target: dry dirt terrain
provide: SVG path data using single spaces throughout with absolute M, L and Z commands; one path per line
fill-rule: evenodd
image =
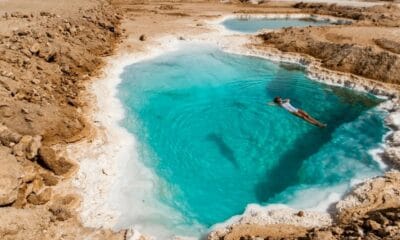
M 137 53 L 145 51 L 156 43 L 156 39 L 169 35 L 179 38 L 208 32 L 205 22 L 227 14 L 271 13 L 310 13 L 345 18 L 353 21 L 351 25 L 325 27 L 287 28 L 280 31 L 265 33 L 255 37 L 254 47 L 262 51 L 271 48 L 310 56 L 321 62 L 323 67 L 331 70 L 354 74 L 396 88 L 400 82 L 400 8 L 394 5 L 375 6 L 367 8 L 314 4 L 295 4 L 288 2 L 269 2 L 258 5 L 237 1 L 225 4 L 215 1 L 76 0 L 64 1 L 40 0 L 12 0 L 0 2 L 0 162 L 0 239 L 127 239 L 127 231 L 114 232 L 107 229 L 93 229 L 83 226 L 77 211 L 81 199 L 71 186 L 69 181 L 79 167 L 73 159 L 69 159 L 64 150 L 66 145 L 95 135 L 95 130 L 84 113 L 89 106 L 85 100 L 87 84 L 99 74 L 104 63 L 104 57 L 112 55 L 115 51 Z M 360 200 L 356 206 L 338 202 L 337 220 L 331 227 L 308 229 L 296 226 L 274 225 L 238 225 L 214 239 L 318 239 L 400 239 L 400 173 L 392 172 L 360 186 L 346 197 Z M 400 166 L 400 133 L 387 139 L 392 149 L 387 158 L 395 166 Z
M 310 55 L 321 60 L 324 67 L 334 70 L 352 73 L 360 76 L 385 82 L 399 84 L 400 62 L 400 44 L 398 40 L 400 37 L 400 8 L 394 5 L 389 5 L 379 6 L 362 9 L 355 9 L 351 7 L 343 7 L 334 5 L 312 4 L 300 4 L 293 5 L 294 7 L 313 14 L 328 15 L 347 18 L 355 21 L 350 25 L 345 27 L 341 26 L 323 27 L 318 28 L 314 27 L 295 29 L 287 28 L 281 31 L 268 33 L 259 36 L 265 41 L 262 45 L 271 45 L 282 51 L 289 52 L 296 52 Z
M 76 164 L 61 153 L 62 145 L 78 140 L 88 134 L 89 126 L 81 116 L 81 106 L 85 104 L 78 99 L 85 82 L 95 75 L 102 65 L 102 57 L 113 53 L 114 46 L 118 41 L 120 34 L 118 27 L 121 16 L 105 1 L 88 1 L 84 0 L 62 1 L 24 1 L 0 1 L 0 159 L 1 163 L 0 176 L 0 239 L 81 239 L 87 237 L 95 239 L 123 239 L 125 232 L 113 233 L 107 230 L 96 230 L 83 227 L 75 211 L 79 203 L 79 196 L 62 188 L 65 182 L 77 168 Z

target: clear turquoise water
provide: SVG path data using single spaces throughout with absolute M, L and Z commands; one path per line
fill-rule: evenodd
M 326 192 L 335 191 L 341 194 L 346 190 L 351 180 L 378 175 L 381 171 L 377 163 L 367 153 L 368 149 L 376 148 L 386 130 L 383 124 L 383 113 L 376 109 L 379 100 L 367 95 L 340 88 L 328 86 L 308 79 L 301 67 L 276 63 L 258 58 L 229 54 L 211 47 L 191 45 L 148 61 L 140 62 L 126 67 L 122 75 L 123 80 L 119 87 L 119 97 L 126 109 L 126 117 L 122 124 L 138 138 L 140 160 L 165 181 L 155 197 L 185 216 L 184 221 L 172 223 L 177 227 L 199 223 L 207 227 L 241 213 L 249 203 L 281 203 L 296 207 L 314 207 L 326 198 Z M 315 127 L 293 116 L 281 108 L 267 105 L 276 95 L 292 99 L 292 104 L 305 110 L 328 125 L 325 129 Z
M 229 30 L 247 33 L 254 33 L 263 29 L 277 29 L 287 27 L 299 27 L 316 26 L 320 26 L 332 24 L 328 21 L 315 21 L 307 19 L 291 19 L 287 18 L 283 19 L 278 19 L 256 18 L 244 18 L 246 19 L 238 18 L 233 18 L 223 21 L 222 24 Z

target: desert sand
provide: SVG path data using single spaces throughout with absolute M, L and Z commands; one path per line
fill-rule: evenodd
M 113 139 L 125 135 L 113 135 L 110 130 L 114 123 L 99 108 L 109 103 L 100 100 L 96 81 L 107 77 L 113 60 L 123 58 L 139 58 L 159 52 L 177 41 L 213 41 L 230 51 L 270 58 L 288 60 L 305 64 L 310 75 L 325 82 L 363 90 L 390 98 L 384 107 L 391 112 L 386 123 L 393 131 L 386 139 L 386 148 L 381 156 L 392 169 L 398 169 L 400 165 L 399 75 L 400 67 L 400 8 L 395 3 L 377 2 L 351 2 L 343 1 L 341 5 L 299 4 L 283 1 L 258 4 L 236 2 L 222 3 L 218 1 L 165 1 L 97 0 L 49 1 L 12 0 L 0 2 L 0 153 L 2 164 L 0 172 L 0 239 L 145 239 L 146 233 L 142 236 L 133 229 L 126 229 L 116 232 L 110 229 L 115 222 L 115 214 L 107 210 L 102 199 L 110 189 L 109 181 L 118 175 L 114 166 L 119 157 L 108 158 L 110 151 L 124 143 Z M 400 172 L 393 170 L 385 175 L 362 183 L 335 205 L 331 214 L 333 222 L 313 223 L 320 221 L 313 213 L 293 211 L 285 212 L 288 222 L 256 221 L 245 214 L 237 220 L 210 233 L 209 239 L 283 239 L 325 239 L 362 238 L 369 239 L 390 238 L 394 239 L 400 235 Z M 240 35 L 221 37 L 228 34 L 214 24 L 228 15 L 296 13 L 321 15 L 349 19 L 353 24 L 339 26 L 292 28 L 250 36 Z M 112 87 L 116 82 L 107 82 L 104 86 Z M 269 213 L 260 210 L 261 215 Z M 230 40 L 236 43 L 229 46 Z M 312 225 L 304 224 L 311 221 Z

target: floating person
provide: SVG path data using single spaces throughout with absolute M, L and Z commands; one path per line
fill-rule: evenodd
M 298 109 L 291 105 L 290 100 L 291 99 L 282 99 L 282 98 L 278 96 L 274 98 L 274 103 L 280 106 L 288 111 L 293 114 L 314 125 L 322 128 L 327 126 L 327 125 L 320 122 L 312 117 L 306 112 L 300 109 Z

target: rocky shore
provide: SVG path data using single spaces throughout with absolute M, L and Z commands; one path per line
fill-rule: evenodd
M 80 239 L 89 237 L 93 239 L 125 239 L 125 232 L 116 233 L 105 229 L 92 229 L 84 227 L 81 223 L 76 209 L 80 202 L 80 196 L 76 194 L 70 186 L 69 179 L 76 171 L 78 167 L 74 159 L 69 159 L 64 152 L 66 144 L 77 141 L 85 137 L 90 137 L 90 124 L 83 118 L 82 108 L 85 104 L 80 98 L 85 89 L 85 82 L 96 75 L 103 65 L 102 57 L 112 54 L 121 34 L 118 27 L 121 17 L 107 1 L 73 1 L 73 3 L 57 3 L 53 1 L 42 1 L 38 5 L 29 1 L 0 1 L 0 159 L 2 166 L 0 172 L 0 239 Z
M 67 154 L 66 147 L 82 140 L 89 144 L 96 139 L 100 128 L 87 115 L 88 108 L 94 108 L 88 101 L 87 85 L 101 73 L 105 57 L 114 54 L 114 50 L 118 45 L 121 53 L 140 54 L 157 45 L 157 39 L 167 35 L 179 39 L 194 39 L 211 31 L 207 26 L 207 21 L 229 14 L 240 13 L 252 14 L 283 13 L 315 14 L 352 20 L 352 24 L 343 26 L 288 28 L 251 37 L 248 54 L 295 58 L 306 65 L 310 75 L 332 84 L 364 90 L 377 95 L 384 95 L 390 99 L 383 107 L 388 111 L 387 124 L 393 131 L 385 140 L 385 148 L 381 158 L 393 169 L 400 168 L 400 110 L 399 106 L 400 42 L 400 8 L 394 5 L 387 5 L 364 8 L 308 3 L 268 3 L 257 5 L 235 1 L 223 5 L 219 1 L 203 2 L 159 2 L 88 0 L 72 0 L 67 3 L 45 0 L 38 4 L 25 0 L 0 2 L 0 160 L 2 164 L 0 171 L 0 239 L 129 239 L 131 232 L 126 230 L 115 232 L 105 228 L 106 224 L 99 224 L 97 229 L 86 227 L 78 211 L 82 205 L 82 198 L 71 182 L 71 178 L 76 176 L 79 166 L 71 156 L 84 156 L 84 150 L 78 154 Z M 400 239 L 400 172 L 394 170 L 359 185 L 333 207 L 332 217 L 306 211 L 287 209 L 276 210 L 253 208 L 227 225 L 211 232 L 208 239 Z M 96 169 L 107 175 L 111 170 L 101 163 Z M 139 233 L 131 239 L 145 239 Z M 121 41 L 123 35 L 128 37 Z
M 263 45 L 270 45 L 284 52 L 293 52 L 305 54 L 312 56 L 320 60 L 323 67 L 337 71 L 348 72 L 360 76 L 385 82 L 398 84 L 400 67 L 399 44 L 396 40 L 399 36 L 398 27 L 400 23 L 400 8 L 393 5 L 388 5 L 363 9 L 347 7 L 338 7 L 335 5 L 297 4 L 294 6 L 303 9 L 308 12 L 343 17 L 348 17 L 354 20 L 351 26 L 345 27 L 338 26 L 317 28 L 313 27 L 303 28 L 286 28 L 281 31 L 277 31 L 263 34 L 259 36 L 264 41 Z M 349 31 L 359 32 L 363 35 L 371 34 L 368 36 L 355 36 Z M 375 29 L 379 26 L 379 30 Z M 361 42 L 359 38 L 363 38 Z
M 343 239 L 398 239 L 400 236 L 400 212 L 398 186 L 400 179 L 399 171 L 393 171 L 385 174 L 385 176 L 372 179 L 360 185 L 351 193 L 336 205 L 336 210 L 339 218 L 332 225 L 320 227 L 308 228 L 300 224 L 291 225 L 283 224 L 250 224 L 241 222 L 230 226 L 222 231 L 215 231 L 210 234 L 208 239 L 291 239 L 322 239 L 326 240 Z M 291 212 L 292 219 L 306 219 L 310 217 L 306 212 Z
M 365 8 L 346 7 L 335 5 L 298 3 L 293 8 L 299 8 L 309 13 L 348 18 L 354 21 L 348 26 L 317 27 L 295 28 L 285 28 L 279 31 L 267 32 L 259 35 L 254 39 L 253 44 L 249 44 L 247 54 L 280 60 L 304 64 L 310 75 L 319 81 L 369 92 L 373 94 L 386 96 L 389 100 L 380 107 L 390 112 L 385 123 L 391 128 L 391 132 L 385 139 L 385 146 L 383 151 L 380 155 L 383 161 L 387 163 L 390 169 L 399 169 L 400 158 L 399 150 L 400 108 L 398 83 L 400 79 L 397 65 L 400 63 L 397 49 L 399 42 L 395 40 L 400 36 L 398 29 L 392 28 L 400 23 L 399 18 L 399 8 L 393 5 Z M 236 220 L 224 227 L 218 227 L 208 235 L 208 239 L 344 239 L 400 239 L 400 221 L 399 217 L 400 199 L 400 171 L 393 170 L 380 177 L 371 179 L 357 186 L 330 210 L 334 221 L 330 225 L 320 221 L 320 227 L 311 227 L 304 223 L 316 218 L 312 212 L 293 210 L 286 215 L 288 224 L 283 224 L 274 215 L 276 210 L 260 209 L 256 211 L 247 211 Z M 273 220 L 259 219 L 259 214 L 269 216 Z M 379 39 L 374 31 L 379 31 Z

